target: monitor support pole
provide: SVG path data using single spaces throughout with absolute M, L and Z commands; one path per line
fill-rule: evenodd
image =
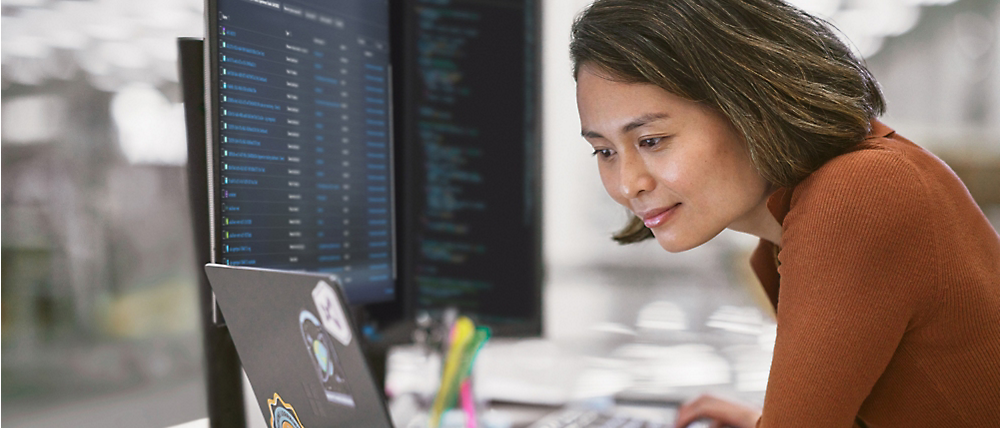
M 194 237 L 200 306 L 202 317 L 203 341 L 205 360 L 207 406 L 210 428 L 242 428 L 246 426 L 243 399 L 241 366 L 231 337 L 226 327 L 214 321 L 213 316 L 216 310 L 212 292 L 208 280 L 202 267 L 210 261 L 206 129 L 204 96 L 205 92 L 203 38 L 178 38 L 179 74 L 182 87 L 187 133 L 187 176 Z

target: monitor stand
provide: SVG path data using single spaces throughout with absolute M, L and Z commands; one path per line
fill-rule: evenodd
M 178 38 L 179 75 L 182 88 L 187 136 L 187 174 L 192 224 L 195 247 L 195 271 L 198 278 L 198 289 L 205 358 L 204 363 L 209 424 L 213 428 L 242 428 L 246 426 L 245 407 L 243 402 L 242 369 L 233 342 L 217 308 L 207 277 L 201 267 L 210 262 L 209 222 L 205 110 L 204 40 L 200 38 Z

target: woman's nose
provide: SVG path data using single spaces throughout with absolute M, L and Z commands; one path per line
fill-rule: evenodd
M 631 155 L 621 156 L 622 161 L 620 164 L 620 175 L 621 179 L 620 183 L 622 195 L 627 198 L 633 198 L 638 197 L 641 193 L 651 191 L 655 185 L 655 180 L 641 157 L 637 155 Z

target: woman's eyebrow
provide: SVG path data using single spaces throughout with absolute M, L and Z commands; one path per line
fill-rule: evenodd
M 669 117 L 669 115 L 665 113 L 650 113 L 637 117 L 622 127 L 622 133 L 626 133 L 655 121 Z M 606 138 L 598 132 L 583 129 L 580 134 L 585 138 L 589 139 L 594 138 Z
M 639 117 L 633 120 L 622 127 L 622 133 L 627 133 L 635 129 L 650 123 L 651 122 L 668 117 L 670 116 L 665 113 L 650 113 Z

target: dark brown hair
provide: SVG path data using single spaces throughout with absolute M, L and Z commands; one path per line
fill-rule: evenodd
M 886 104 L 873 76 L 829 28 L 827 23 L 779 0 L 597 0 L 577 18 L 573 26 L 570 48 L 575 78 L 584 64 L 594 66 L 620 82 L 654 84 L 673 94 L 708 105 L 725 115 L 744 138 L 751 161 L 762 177 L 775 186 L 794 186 L 832 158 L 861 142 L 868 133 L 871 119 L 883 113 Z M 638 242 L 653 235 L 635 216 L 626 227 L 613 236 L 620 243 Z

